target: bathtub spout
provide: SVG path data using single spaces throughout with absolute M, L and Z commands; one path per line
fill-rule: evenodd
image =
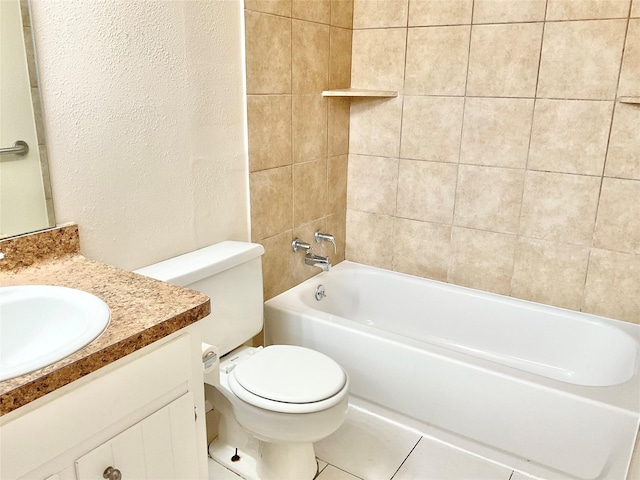
M 329 270 L 331 266 L 331 262 L 328 256 L 322 256 L 318 255 L 308 252 L 305 256 L 305 264 L 320 268 L 325 272 Z

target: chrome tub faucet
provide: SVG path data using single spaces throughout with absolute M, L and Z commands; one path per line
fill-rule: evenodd
M 314 254 L 311 250 L 311 245 L 307 243 L 302 241 L 298 238 L 295 238 L 292 243 L 292 248 L 293 252 L 305 251 L 305 257 L 304 261 L 306 265 L 314 266 L 323 270 L 324 271 L 328 271 L 331 266 L 331 259 L 327 256 L 322 256 Z M 334 246 L 335 248 L 335 242 L 333 239 Z M 332 239 L 334 237 L 328 236 Z M 321 240 L 315 240 L 318 242 Z
M 306 265 L 310 265 L 321 269 L 326 272 L 330 270 L 331 266 L 331 261 L 328 256 L 322 256 L 311 253 L 313 252 L 308 252 L 305 256 L 304 260 Z

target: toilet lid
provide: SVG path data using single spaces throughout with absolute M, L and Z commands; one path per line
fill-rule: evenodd
M 303 347 L 287 345 L 278 345 L 267 347 L 241 363 L 233 370 L 232 374 L 242 388 L 256 395 L 266 399 L 280 402 L 300 404 L 316 402 L 329 398 L 336 394 L 344 387 L 346 380 L 346 375 L 342 368 L 333 360 L 322 353 Z

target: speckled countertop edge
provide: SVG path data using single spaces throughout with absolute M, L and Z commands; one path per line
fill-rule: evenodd
M 207 296 L 195 291 L 172 285 L 87 259 L 72 248 L 64 252 L 46 256 L 22 268 L 0 269 L 0 286 L 25 285 L 55 285 L 79 289 L 93 294 L 105 301 L 111 310 L 111 320 L 104 332 L 87 346 L 62 360 L 39 370 L 11 379 L 0 382 L 0 416 L 8 413 L 68 384 L 205 317 L 210 313 L 210 304 Z M 8 262 L 12 250 L 4 242 L 0 242 L 0 251 L 6 253 Z

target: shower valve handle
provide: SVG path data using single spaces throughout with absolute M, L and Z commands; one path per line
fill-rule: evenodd
M 298 238 L 295 238 L 292 243 L 292 251 L 297 253 L 298 251 L 310 252 L 311 248 L 311 245 L 307 243 L 302 241 Z
M 320 231 L 316 231 L 314 235 L 315 241 L 317 243 L 321 243 L 319 242 L 324 241 L 332 243 L 334 247 L 334 254 L 337 254 L 337 247 L 336 242 L 334 236 L 330 234 L 322 233 Z

